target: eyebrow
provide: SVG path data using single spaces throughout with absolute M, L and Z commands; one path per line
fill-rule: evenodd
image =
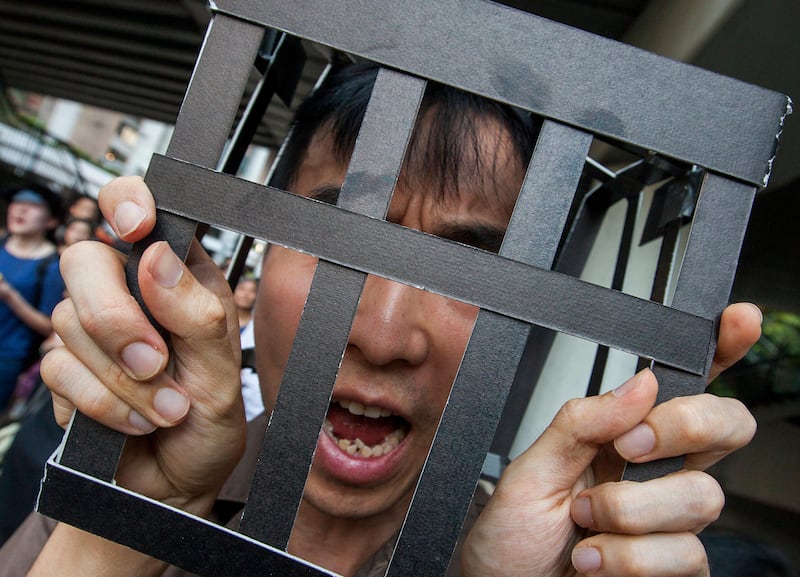
M 457 224 L 446 224 L 439 227 L 434 233 L 437 236 L 491 252 L 498 253 L 502 244 L 505 233 L 505 229 L 481 223 L 459 223 Z
M 482 223 L 449 223 L 439 226 L 437 230 L 429 232 L 436 236 L 484 250 L 495 253 L 499 252 L 506 229 Z M 310 198 L 329 204 L 335 205 L 341 190 L 339 186 L 324 185 L 312 190 L 309 195 Z

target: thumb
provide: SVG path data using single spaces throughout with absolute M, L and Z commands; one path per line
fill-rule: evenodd
M 632 428 L 643 420 L 655 403 L 658 387 L 655 375 L 648 369 L 644 369 L 614 390 L 599 396 L 569 400 L 559 411 L 550 425 L 534 444 L 512 463 L 520 479 L 526 479 L 526 483 L 540 495 L 559 493 L 572 487 L 590 465 L 602 447 Z

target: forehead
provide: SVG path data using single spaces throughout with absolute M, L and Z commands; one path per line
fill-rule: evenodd
M 473 118 L 468 128 L 459 134 L 444 134 L 432 127 L 432 115 L 430 111 L 421 117 L 410 142 L 399 178 L 393 202 L 393 207 L 402 195 L 413 195 L 424 201 L 425 205 L 438 211 L 457 212 L 464 210 L 481 213 L 496 225 L 500 223 L 504 226 L 510 216 L 524 176 L 523 161 L 507 129 L 493 118 Z M 321 189 L 338 189 L 344 181 L 348 159 L 337 152 L 330 130 L 323 127 L 313 136 L 293 181 L 289 187 L 292 192 L 306 196 L 313 196 Z
M 12 199 L 9 206 L 21 206 L 39 208 L 45 211 L 48 211 L 48 207 L 43 203 L 27 199 Z
M 97 205 L 95 200 L 91 198 L 87 197 L 80 197 L 72 204 L 73 208 L 87 209 L 92 208 L 90 209 L 95 209 Z
M 82 220 L 74 220 L 67 223 L 67 228 L 72 229 L 76 229 L 81 228 L 87 231 L 91 231 L 91 226 L 89 222 Z

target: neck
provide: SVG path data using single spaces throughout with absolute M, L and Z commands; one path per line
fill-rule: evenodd
M 25 234 L 15 234 L 9 237 L 6 243 L 7 250 L 16 256 L 23 258 L 34 258 L 47 255 L 52 252 L 52 244 L 40 233 L 27 235 Z
M 406 503 L 397 511 L 387 512 L 378 517 L 359 519 L 346 519 L 330 517 L 303 499 L 290 539 L 288 551 L 294 555 L 346 577 L 354 575 L 385 543 L 394 537 L 401 527 L 405 513 Z

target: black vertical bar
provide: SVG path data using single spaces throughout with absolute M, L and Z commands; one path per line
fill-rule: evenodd
M 622 290 L 631 250 L 634 230 L 639 203 L 639 194 L 630 196 L 626 200 L 627 204 L 625 220 L 619 246 L 611 288 L 617 290 Z M 586 396 L 593 396 L 599 394 L 610 350 L 607 345 L 598 345 Z
M 673 308 L 717 321 L 728 302 L 736 270 L 736 266 L 746 230 L 750 212 L 757 188 L 753 186 L 710 173 L 706 177 L 701 189 L 689 239 L 672 303 Z M 717 343 L 711 340 L 704 375 L 698 376 L 654 363 L 653 368 L 659 383 L 657 404 L 678 396 L 697 394 L 704 392 Z M 648 480 L 677 470 L 683 465 L 683 458 L 677 457 L 644 464 L 627 464 L 623 477 L 627 480 Z
M 666 301 L 667 289 L 669 285 L 669 280 L 672 274 L 675 261 L 675 255 L 681 224 L 680 220 L 673 220 L 665 225 L 658 260 L 656 271 L 653 283 L 653 288 L 651 292 L 651 300 L 662 303 Z
M 305 53 L 297 39 L 289 39 L 285 33 L 280 33 L 272 52 L 267 56 L 266 69 L 255 88 L 239 121 L 221 163 L 222 172 L 236 175 L 251 142 L 273 97 L 281 87 L 281 83 L 288 78 L 290 83 L 298 77 L 304 65 Z M 248 254 L 253 244 L 253 237 L 241 235 L 226 272 L 226 276 L 232 289 L 234 289 L 245 267 Z M 273 36 L 269 32 L 265 32 L 262 46 Z M 287 90 L 292 94 L 296 86 L 288 86 Z
M 319 261 L 265 438 L 259 463 L 240 527 L 244 534 L 283 549 L 287 546 L 315 449 L 319 433 L 328 409 L 336 375 L 344 353 L 366 274 L 337 265 Z M 339 206 L 377 218 L 385 217 L 402 163 L 425 86 L 425 81 L 387 70 L 381 70 L 376 81 L 339 198 Z
M 676 251 L 680 230 L 682 225 L 680 220 L 673 220 L 665 224 L 655 273 L 652 287 L 650 300 L 655 302 L 666 303 L 667 291 L 675 262 Z M 639 357 L 636 370 L 638 372 L 649 366 L 651 363 L 647 358 Z
M 387 572 L 387 576 L 443 576 L 451 557 L 486 455 L 488 451 L 528 336 L 530 325 L 481 309 L 454 384 Z M 551 267 L 563 231 L 592 137 L 575 129 L 549 121 L 544 124 L 500 251 L 500 255 L 536 266 Z
M 532 396 L 556 337 L 556 331 L 534 324 L 530 329 L 525 350 L 520 361 L 492 446 L 492 452 L 502 456 L 509 455 L 529 401 Z M 606 187 L 589 192 L 581 197 L 576 194 L 571 213 L 575 215 L 567 221 L 568 232 L 562 246 L 555 256 L 553 270 L 572 276 L 579 276 L 585 265 L 589 250 L 597 235 L 605 213 L 606 199 L 610 196 Z M 602 194 L 601 202 L 597 202 L 597 194 Z

